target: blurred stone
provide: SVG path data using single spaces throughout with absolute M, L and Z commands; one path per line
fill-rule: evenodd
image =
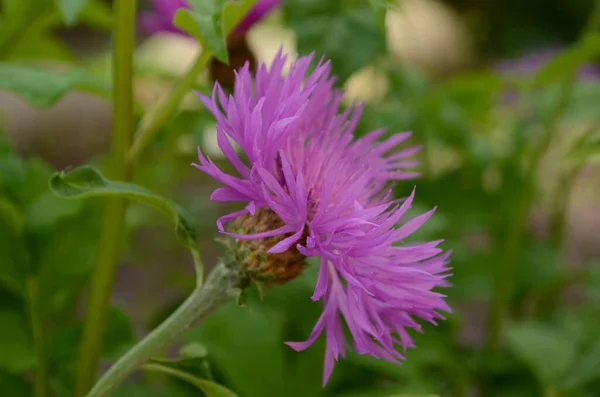
M 296 39 L 292 30 L 280 25 L 266 23 L 258 25 L 248 32 L 247 38 L 249 46 L 258 61 L 270 65 L 277 52 L 282 48 L 283 54 L 295 55 L 296 51 Z M 285 74 L 289 69 L 290 61 L 288 60 L 284 69 Z
M 112 127 L 111 111 L 112 107 L 109 101 L 92 95 L 76 92 L 71 92 L 66 95 L 51 108 L 42 110 L 34 108 L 14 94 L 6 92 L 0 92 L 0 111 L 5 131 L 17 151 L 24 156 L 37 155 L 59 169 L 67 167 L 80 165 L 90 158 L 104 152 L 108 149 Z
M 136 69 L 140 71 L 147 71 L 176 77 L 185 73 L 191 66 L 202 49 L 195 39 L 177 34 L 167 33 L 160 33 L 152 36 L 145 40 L 136 50 Z
M 376 103 L 382 100 L 385 96 L 389 88 L 389 83 L 385 73 L 372 66 L 368 66 L 361 69 L 355 73 L 347 80 L 345 85 L 346 95 L 344 99 L 346 103 L 352 103 L 354 100 L 369 103 Z

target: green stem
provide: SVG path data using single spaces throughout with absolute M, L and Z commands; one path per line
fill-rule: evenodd
M 84 396 L 90 388 L 96 377 L 106 326 L 107 316 L 123 235 L 126 200 L 119 198 L 110 198 L 105 209 L 102 232 L 98 249 L 91 283 L 87 314 L 85 322 L 76 375 L 75 395 L 79 397 Z M 133 94 L 133 58 L 135 35 L 136 9 L 136 0 L 116 0 L 115 5 L 113 64 L 113 138 L 111 154 L 113 178 L 119 180 L 127 180 L 131 178 L 132 170 L 126 162 L 126 155 L 130 145 L 134 127 L 133 110 L 134 105 Z
M 556 106 L 546 122 L 542 139 L 533 152 L 524 177 L 524 184 L 519 203 L 511 229 L 504 248 L 504 255 L 502 266 L 498 266 L 498 271 L 490 316 L 487 345 L 491 348 L 498 348 L 505 319 L 508 314 L 516 272 L 526 226 L 527 218 L 537 190 L 537 180 L 542 162 L 544 156 L 551 145 L 558 130 L 559 123 L 570 101 L 576 79 L 574 72 L 561 83 Z M 587 40 L 598 28 L 600 24 L 600 0 L 597 0 L 593 11 L 586 26 L 581 34 L 580 42 Z
M 45 361 L 43 333 L 43 327 L 41 315 L 39 296 L 39 285 L 36 276 L 27 277 L 28 306 L 36 357 L 36 365 L 34 383 L 34 397 L 47 397 L 47 375 Z
M 112 366 L 101 378 L 86 397 L 103 397 L 113 390 L 130 374 L 137 368 L 141 366 L 192 327 L 233 298 L 238 296 L 241 290 L 246 284 L 245 278 L 235 266 L 219 263 L 213 270 L 204 285 L 196 288 L 184 303 L 161 324 L 131 349 Z
M 509 309 L 509 305 L 516 276 L 516 271 L 526 227 L 527 219 L 538 185 L 538 178 L 543 157 L 551 145 L 558 130 L 559 122 L 567 107 L 573 91 L 576 76 L 570 75 L 561 85 L 557 103 L 545 126 L 542 140 L 534 150 L 524 176 L 523 188 L 513 223 L 503 251 L 504 255 L 502 263 L 498 268 L 489 325 L 488 342 L 488 347 L 494 348 L 498 347 L 505 319 Z
M 199 74 L 206 66 L 212 56 L 210 49 L 206 48 L 202 48 L 200 53 L 186 73 L 178 80 L 173 88 L 167 96 L 157 104 L 153 110 L 148 112 L 141 121 L 135 136 L 135 140 L 127 156 L 127 160 L 129 164 L 134 164 L 145 149 L 168 119 L 170 118 L 177 109 L 181 101 L 195 83 Z M 243 2 L 244 9 L 240 10 L 239 14 L 225 26 L 225 36 L 229 35 L 237 25 L 252 8 L 257 2 L 257 0 Z
M 202 51 L 197 57 L 192 65 L 186 73 L 178 80 L 173 88 L 167 96 L 159 102 L 153 110 L 147 112 L 142 119 L 135 135 L 135 140 L 127 155 L 127 162 L 131 165 L 135 163 L 143 151 L 148 145 L 160 129 L 176 110 L 184 96 L 188 93 L 190 89 L 195 83 L 200 72 L 203 70 L 210 59 L 211 55 L 210 51 L 202 49 Z
M 565 247 L 566 239 L 565 240 L 566 235 L 565 228 L 568 216 L 568 210 L 570 205 L 571 193 L 577 177 L 582 167 L 579 165 L 571 169 L 562 177 L 557 189 L 553 207 L 550 216 L 550 243 L 560 251 L 563 252 Z

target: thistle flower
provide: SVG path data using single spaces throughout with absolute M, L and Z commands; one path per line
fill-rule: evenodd
M 173 25 L 173 19 L 178 9 L 183 8 L 189 8 L 188 4 L 186 0 L 152 0 L 153 11 L 142 16 L 141 24 L 145 31 L 151 34 L 163 32 L 187 34 Z M 255 5 L 236 27 L 229 37 L 238 37 L 243 36 L 252 26 L 261 20 L 266 16 L 278 5 L 280 0 L 259 0 Z
M 234 93 L 228 96 L 217 83 L 211 97 L 199 96 L 216 118 L 218 144 L 239 175 L 235 176 L 225 173 L 199 151 L 199 164 L 192 165 L 225 185 L 212 192 L 211 200 L 245 203 L 244 209 L 221 217 L 217 223 L 220 232 L 235 239 L 232 247 L 236 259 L 255 279 L 269 283 L 283 283 L 297 276 L 306 265 L 305 257 L 320 256 L 320 268 L 312 301 L 322 300 L 325 308 L 306 342 L 286 342 L 297 352 L 308 347 L 325 331 L 326 347 L 323 385 L 327 382 L 339 357 L 344 357 L 349 344 L 344 329 L 345 321 L 356 352 L 395 362 L 405 358 L 396 347 L 406 349 L 415 345 L 407 329 L 422 330 L 415 317 L 433 323 L 443 318 L 437 311 L 451 311 L 441 294 L 431 290 L 447 285 L 449 254 L 438 248 L 440 241 L 401 244 L 432 215 L 435 209 L 397 225 L 411 206 L 415 192 L 401 200 L 390 199 L 393 181 L 415 178 L 418 174 L 410 170 L 417 162 L 406 159 L 419 149 L 415 146 L 395 153 L 395 148 L 409 137 L 411 133 L 398 133 L 383 141 L 384 129 L 374 131 L 359 139 L 352 136 L 361 115 L 362 105 L 339 111 L 343 95 L 333 88 L 335 78 L 330 76 L 330 64 L 321 60 L 311 74 L 308 69 L 313 56 L 299 58 L 292 65 L 286 77 L 281 77 L 286 58 L 279 52 L 270 69 L 260 64 L 254 79 L 247 65 L 237 72 Z M 245 155 L 245 160 L 239 157 L 231 142 L 237 143 Z

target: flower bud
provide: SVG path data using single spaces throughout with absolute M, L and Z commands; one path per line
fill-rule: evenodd
M 235 261 L 243 267 L 249 277 L 254 280 L 268 285 L 283 284 L 299 276 L 307 265 L 306 257 L 299 252 L 294 244 L 288 250 L 282 253 L 267 253 L 273 246 L 287 237 L 289 235 L 281 235 L 267 238 L 249 240 L 227 239 L 226 243 L 231 250 Z M 279 228 L 285 224 L 270 208 L 257 209 L 254 215 L 248 214 L 241 216 L 230 223 L 227 231 L 240 235 L 247 235 L 261 233 Z

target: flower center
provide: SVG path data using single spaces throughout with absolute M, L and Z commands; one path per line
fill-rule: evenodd
M 266 284 L 283 284 L 297 277 L 307 265 L 306 257 L 299 252 L 294 244 L 286 251 L 282 253 L 268 254 L 267 251 L 279 242 L 291 235 L 289 234 L 252 240 L 234 240 L 229 243 L 237 263 L 241 264 L 251 278 Z M 230 232 L 241 235 L 261 233 L 282 227 L 285 223 L 269 208 L 257 209 L 254 215 L 246 214 L 232 221 L 228 226 Z M 304 245 L 307 235 L 307 231 L 298 242 Z

